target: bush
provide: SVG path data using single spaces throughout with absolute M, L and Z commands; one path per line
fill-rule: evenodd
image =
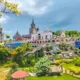
M 80 59 L 76 59 L 75 64 L 75 66 L 79 66 L 80 68 Z
M 49 59 L 47 58 L 49 57 L 44 57 L 40 59 L 41 60 L 36 63 L 34 68 L 37 76 L 46 76 L 49 72 L 50 71 L 49 67 L 51 63 Z

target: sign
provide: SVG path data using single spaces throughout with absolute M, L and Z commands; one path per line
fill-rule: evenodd
M 23 43 L 7 43 L 9 44 L 5 44 L 5 46 L 10 47 L 17 47 L 21 45 Z
M 80 48 L 80 41 L 76 42 L 75 41 L 75 46 L 78 48 Z

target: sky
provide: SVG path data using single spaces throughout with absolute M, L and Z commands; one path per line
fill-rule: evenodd
M 13 14 L 3 14 L 3 15 L 0 19 L 0 26 L 1 24 L 3 28 L 3 32 L 5 33 L 9 33 L 12 37 L 16 32 L 17 30 L 21 35 L 26 34 L 30 33 L 29 32 L 30 25 L 32 21 L 33 17 L 37 28 L 38 27 L 39 27 L 41 31 L 47 30 L 45 29 L 48 27 L 53 31 L 60 30 L 58 29 L 65 30 L 76 30 L 80 31 L 80 0 L 9 0 L 7 1 L 14 2 L 15 2 L 19 4 L 18 8 L 21 10 L 22 10 L 23 14 L 21 14 L 17 16 L 16 16 Z

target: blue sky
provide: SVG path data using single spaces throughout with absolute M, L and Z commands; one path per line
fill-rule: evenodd
M 80 0 L 8 0 L 12 2 L 17 2 L 19 5 L 19 10 L 20 8 L 23 12 L 24 13 L 18 16 L 16 16 L 12 14 L 7 14 L 9 15 L 4 14 L 2 18 L 0 18 L 0 23 L 3 27 L 3 31 L 6 33 L 10 33 L 12 37 L 16 32 L 17 31 L 19 31 L 20 34 L 28 34 L 28 33 L 30 26 L 30 25 L 32 21 L 33 16 L 37 27 L 39 27 L 41 31 L 42 30 L 46 30 L 47 27 L 51 27 L 49 28 L 53 31 L 55 31 L 59 29 L 66 30 L 76 30 L 80 31 Z

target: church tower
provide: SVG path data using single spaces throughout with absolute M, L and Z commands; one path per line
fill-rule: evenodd
M 39 28 L 36 28 L 36 26 L 34 22 L 34 19 L 32 19 L 32 21 L 31 26 L 29 30 L 29 34 L 34 34 L 34 31 L 35 33 L 39 31 Z

